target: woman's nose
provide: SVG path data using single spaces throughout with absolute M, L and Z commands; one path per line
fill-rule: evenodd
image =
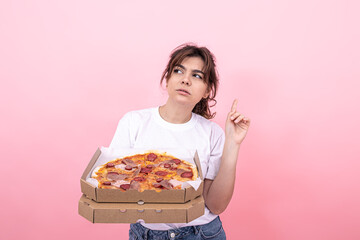
M 190 86 L 191 84 L 190 76 L 184 75 L 183 80 L 182 78 L 182 83 L 187 85 Z

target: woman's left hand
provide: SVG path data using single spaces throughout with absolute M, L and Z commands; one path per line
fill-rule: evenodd
M 250 119 L 248 118 L 236 111 L 237 105 L 237 99 L 235 99 L 232 105 L 231 110 L 228 115 L 226 120 L 225 127 L 225 135 L 227 139 L 234 141 L 234 143 L 239 144 L 243 141 L 247 133 L 248 129 L 250 125 Z

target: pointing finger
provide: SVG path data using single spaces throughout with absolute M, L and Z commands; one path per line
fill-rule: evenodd
M 238 101 L 236 98 L 233 102 L 231 109 L 232 112 L 235 112 L 237 107 L 237 103 Z

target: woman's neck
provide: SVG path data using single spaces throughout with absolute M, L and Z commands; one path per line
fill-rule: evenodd
M 193 107 L 184 105 L 173 104 L 168 100 L 165 105 L 159 107 L 159 113 L 160 115 L 165 121 L 176 124 L 182 124 L 187 122 L 191 120 L 192 115 L 192 111 Z

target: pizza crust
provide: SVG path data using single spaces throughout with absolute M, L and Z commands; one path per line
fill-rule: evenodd
M 196 165 L 192 164 L 191 163 L 191 167 L 193 174 L 192 180 L 196 180 L 198 177 L 198 171 Z
M 96 178 L 98 176 L 97 173 L 102 166 L 102 165 L 98 166 L 93 170 L 93 171 L 91 175 L 91 178 Z

